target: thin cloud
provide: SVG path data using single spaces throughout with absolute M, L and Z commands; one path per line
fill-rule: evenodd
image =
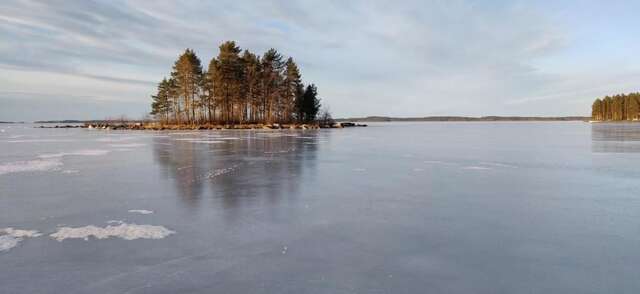
M 331 106 L 335 116 L 374 115 L 428 115 L 432 114 L 473 115 L 497 114 L 510 115 L 549 115 L 552 110 L 568 115 L 587 114 L 592 93 L 618 92 L 621 86 L 615 83 L 603 84 L 598 92 L 582 89 L 594 81 L 585 77 L 584 70 L 598 71 L 604 66 L 611 66 L 630 76 L 624 83 L 638 83 L 640 70 L 614 63 L 616 51 L 591 51 L 586 47 L 584 27 L 589 13 L 576 14 L 574 5 L 558 3 L 504 2 L 463 0 L 441 1 L 396 1 L 392 5 L 387 1 L 240 1 L 224 0 L 212 2 L 134 1 L 66 1 L 60 2 L 7 0 L 0 3 L 0 73 L 9 78 L 0 78 L 0 86 L 7 91 L 25 90 L 60 95 L 102 97 L 106 101 L 113 99 L 113 107 L 103 109 L 122 109 L 117 105 L 127 100 L 141 108 L 121 112 L 140 114 L 148 111 L 147 103 L 159 80 L 168 75 L 173 62 L 185 48 L 194 48 L 205 65 L 217 52 L 217 47 L 223 40 L 236 40 L 241 47 L 260 53 L 272 47 L 293 58 L 301 65 L 304 81 L 317 83 L 323 103 Z M 621 14 L 614 21 L 639 22 L 630 14 Z M 579 7 L 583 11 L 597 11 L 597 6 L 586 2 Z M 613 74 L 603 72 L 598 78 L 611 81 Z M 24 120 L 35 117 L 25 105 Z M 64 87 L 43 78 L 65 80 Z M 586 100 L 584 106 L 570 102 L 582 97 Z M 566 16 L 570 12 L 578 18 L 569 22 Z M 10 114 L 0 108 L 0 120 Z M 607 43 L 608 35 L 600 33 L 601 42 Z M 603 24 L 598 27 L 600 32 L 612 29 Z M 554 110 L 543 104 L 554 100 Z M 579 70 L 564 60 L 582 65 Z M 0 92 L 0 97 L 20 102 Z M 10 76 L 21 70 L 20 79 Z M 572 52 L 582 52 L 578 60 Z M 615 8 L 610 8 L 607 13 L 616 14 Z M 91 85 L 83 85 L 88 79 L 93 81 Z M 48 110 L 51 116 L 57 116 L 54 110 Z M 100 112 L 100 116 L 118 115 Z M 37 116 L 48 113 L 38 110 Z

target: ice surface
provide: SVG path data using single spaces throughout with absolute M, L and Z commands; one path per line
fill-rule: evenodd
M 177 141 L 185 141 L 195 143 L 200 143 L 213 144 L 217 144 L 224 143 L 224 141 L 210 140 L 205 140 L 198 138 L 180 138 L 178 139 L 174 139 Z
M 129 148 L 142 147 L 146 146 L 146 144 L 138 143 L 130 143 L 128 144 L 110 144 L 111 147 L 120 148 Z
M 426 161 L 422 161 L 426 164 L 447 164 L 447 162 L 435 160 L 424 160 Z
M 92 236 L 97 239 L 104 239 L 112 237 L 118 237 L 126 240 L 145 239 L 161 239 L 175 233 L 175 232 L 162 226 L 144 225 L 122 223 L 115 226 L 109 225 L 103 228 L 91 225 L 82 227 L 63 227 L 49 236 L 58 241 L 62 241 L 66 239 L 82 239 L 87 240 Z
M 132 210 L 128 210 L 129 214 L 130 213 L 146 214 L 144 215 L 148 214 L 153 214 L 154 212 L 150 210 L 138 209 L 134 209 Z
M 216 140 L 238 140 L 242 138 L 236 137 L 216 137 Z
M 481 162 L 482 165 L 492 166 L 494 167 L 511 168 L 517 168 L 517 166 L 508 164 L 501 163 L 495 162 Z
M 107 137 L 103 138 L 100 138 L 95 141 L 102 142 L 120 142 L 135 139 L 135 137 Z
M 6 142 L 11 143 L 46 143 L 65 142 L 72 142 L 76 140 L 66 139 L 24 139 L 22 140 L 10 140 Z
M 62 166 L 62 161 L 55 159 L 42 159 L 40 160 L 22 161 L 0 164 L 0 175 L 14 173 L 26 172 L 54 170 Z
M 66 156 L 99 156 L 108 154 L 110 152 L 109 150 L 93 149 L 86 149 L 84 150 L 80 150 L 69 152 L 65 152 L 49 154 L 43 154 L 37 157 L 45 159 L 50 158 L 60 158 Z
M 235 170 L 239 165 L 238 166 L 237 164 L 227 168 L 219 169 L 212 171 L 211 171 L 204 175 L 204 178 L 210 179 L 229 173 Z
M 462 169 L 469 170 L 491 170 L 491 168 L 490 167 L 478 166 L 467 166 Z

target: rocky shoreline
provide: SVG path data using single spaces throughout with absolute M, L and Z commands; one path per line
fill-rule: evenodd
M 337 128 L 360 127 L 365 127 L 368 125 L 349 122 L 340 122 L 332 124 L 247 124 L 194 124 L 190 125 L 182 124 L 178 125 L 174 124 L 148 123 L 133 122 L 93 122 L 80 125 L 62 125 L 48 126 L 42 125 L 37 128 L 82 128 L 91 129 L 114 130 L 199 130 L 219 130 L 234 129 L 239 130 L 262 129 L 269 129 L 273 130 L 282 129 L 314 129 Z

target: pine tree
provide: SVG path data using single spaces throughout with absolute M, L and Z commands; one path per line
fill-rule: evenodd
M 281 92 L 281 85 L 283 82 L 282 72 L 284 66 L 282 60 L 282 56 L 273 48 L 267 51 L 263 56 L 262 60 L 262 88 L 263 92 L 262 111 L 264 112 L 264 116 L 263 120 L 268 123 L 279 122 L 279 114 L 278 112 L 281 107 Z
M 640 94 L 638 93 L 632 93 L 627 96 L 628 98 L 627 102 L 625 104 L 626 106 L 627 120 L 638 120 L 640 112 L 640 100 L 639 102 Z
M 300 103 L 299 98 L 303 95 L 301 95 L 303 87 L 300 74 L 300 71 L 297 65 L 290 56 L 285 63 L 284 79 L 282 85 L 282 89 L 281 93 L 283 106 L 283 111 L 285 115 L 282 119 L 286 122 L 292 121 L 294 113 L 298 113 L 299 108 L 298 105 Z
M 199 99 L 198 95 L 202 79 L 202 67 L 199 59 L 191 49 L 186 49 L 184 53 L 179 58 L 174 65 L 174 70 L 171 76 L 175 79 L 178 90 L 178 95 L 182 100 L 180 104 L 182 105 L 185 113 L 185 118 L 188 123 L 195 123 L 196 105 L 196 99 Z M 180 123 L 180 117 L 177 122 Z
M 317 96 L 318 95 L 317 91 L 317 87 L 313 84 L 307 86 L 303 95 L 302 101 L 303 107 L 303 121 L 309 123 L 315 121 L 317 115 L 321 107 L 320 100 Z
M 238 120 L 234 115 L 234 104 L 236 104 L 244 98 L 243 88 L 244 80 L 244 64 L 239 55 L 241 49 L 232 41 L 227 41 L 219 47 L 220 51 L 218 57 L 213 59 L 210 64 L 210 71 L 212 71 L 212 78 L 214 85 L 214 94 L 219 102 L 218 103 L 221 107 L 222 120 L 226 123 L 232 123 Z
M 245 67 L 245 72 L 244 77 L 246 100 L 248 110 L 247 119 L 249 121 L 254 122 L 258 120 L 259 101 L 262 94 L 261 84 L 262 70 L 259 57 L 245 49 L 242 57 Z
M 160 118 L 161 122 L 167 122 L 169 115 L 171 111 L 171 105 L 170 96 L 172 91 L 170 82 L 165 77 L 158 85 L 157 94 L 152 96 L 153 100 L 152 105 L 152 110 L 150 114 Z

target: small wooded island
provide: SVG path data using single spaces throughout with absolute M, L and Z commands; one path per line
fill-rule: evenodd
M 607 96 L 601 99 L 596 99 L 592 105 L 592 121 L 638 121 L 640 118 L 640 93 L 631 93 L 629 94 L 623 94 L 612 96 Z
M 301 72 L 292 57 L 284 58 L 276 49 L 271 49 L 259 56 L 247 50 L 242 51 L 234 41 L 227 41 L 220 45 L 218 55 L 211 60 L 207 68 L 203 69 L 201 62 L 193 50 L 187 49 L 175 62 L 169 77 L 164 79 L 158 84 L 157 93 L 152 96 L 151 113 L 156 120 L 155 125 L 164 128 L 210 128 L 214 126 L 228 128 L 262 127 L 313 128 L 323 126 L 332 127 L 334 124 L 328 111 L 324 110 L 320 113 L 321 106 L 317 88 L 314 84 L 304 85 L 301 79 Z

